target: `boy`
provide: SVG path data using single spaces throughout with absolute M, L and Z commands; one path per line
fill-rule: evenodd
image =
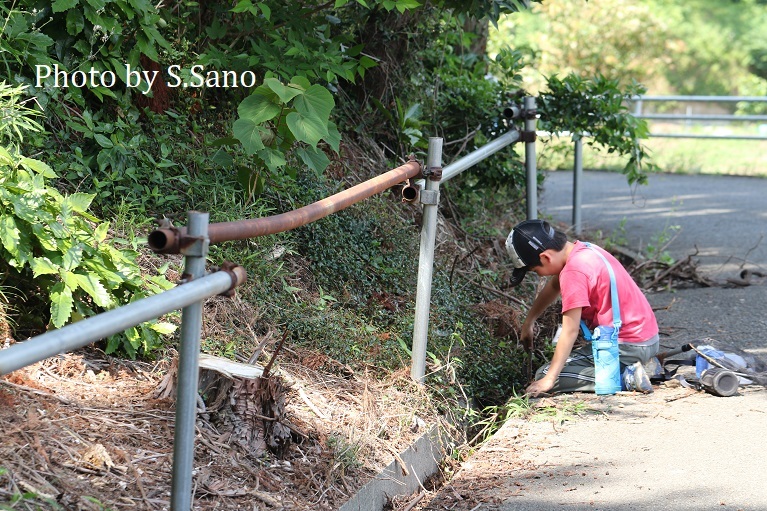
M 533 348 L 534 322 L 558 297 L 562 298 L 562 330 L 550 363 L 538 369 L 535 381 L 527 387 L 526 393 L 532 397 L 550 392 L 594 391 L 594 363 L 590 344 L 573 350 L 582 319 L 591 332 L 598 325 L 613 325 L 609 272 L 605 263 L 594 250 L 598 251 L 606 258 L 613 270 L 617 284 L 622 325 L 619 332 L 619 357 L 624 389 L 651 392 L 652 388 L 643 367 L 657 352 L 659 346 L 658 325 L 649 302 L 622 265 L 611 254 L 594 245 L 593 250 L 580 241 L 570 242 L 564 233 L 557 231 L 543 220 L 527 220 L 516 225 L 507 238 L 506 247 L 514 267 L 511 286 L 519 285 L 529 269 L 541 276 L 551 276 L 535 299 L 522 327 L 521 339 L 527 351 Z

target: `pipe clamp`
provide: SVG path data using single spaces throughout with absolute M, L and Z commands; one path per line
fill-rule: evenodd
M 439 190 L 429 190 L 423 189 L 420 193 L 420 203 L 427 205 L 437 205 L 439 201 Z

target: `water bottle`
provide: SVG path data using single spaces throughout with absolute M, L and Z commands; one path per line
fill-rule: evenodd
M 608 395 L 618 393 L 621 389 L 618 338 L 617 333 L 613 327 L 601 326 L 595 329 L 592 338 L 592 350 L 595 367 L 595 393 L 599 395 Z
M 698 346 L 698 350 L 714 360 L 721 360 L 725 358 L 725 354 L 721 351 L 714 349 L 711 345 Z M 701 378 L 703 372 L 712 365 L 702 356 L 699 353 L 696 357 L 696 377 Z

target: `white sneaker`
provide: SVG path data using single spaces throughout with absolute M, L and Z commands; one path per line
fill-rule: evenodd
M 623 371 L 622 378 L 623 389 L 645 393 L 649 393 L 653 392 L 653 388 L 649 378 L 641 362 L 637 362 L 629 366 Z

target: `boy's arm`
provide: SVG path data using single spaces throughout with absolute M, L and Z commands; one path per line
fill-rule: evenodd
M 562 331 L 555 349 L 548 371 L 544 377 L 531 383 L 526 390 L 526 394 L 534 397 L 541 393 L 548 392 L 553 387 L 571 352 L 578 335 L 582 309 L 580 308 L 574 308 L 563 313 L 562 324 Z
M 560 293 L 559 277 L 556 275 L 550 278 L 544 287 L 535 299 L 522 326 L 521 333 L 521 340 L 526 350 L 531 350 L 533 346 L 534 334 L 534 323 L 547 308 L 559 297 Z

